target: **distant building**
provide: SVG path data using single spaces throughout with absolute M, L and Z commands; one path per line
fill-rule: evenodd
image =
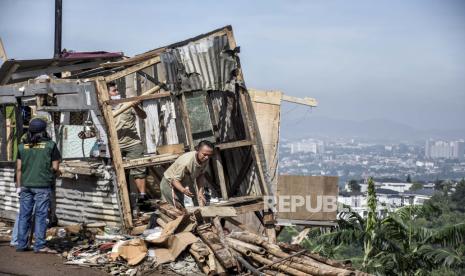
M 291 154 L 299 152 L 319 154 L 324 153 L 324 142 L 322 141 L 305 140 L 301 142 L 292 143 L 290 149 L 291 147 Z
M 465 143 L 463 140 L 455 141 L 449 141 L 437 140 L 435 141 L 431 140 L 427 140 L 425 146 L 425 157 L 427 158 L 436 159 L 440 158 L 449 159 L 457 159 L 461 160 L 465 159 Z
M 413 183 L 407 183 L 399 182 L 401 183 L 393 182 L 375 182 L 375 188 L 378 189 L 387 189 L 395 191 L 399 193 L 403 193 L 409 190 Z M 361 190 L 361 192 L 366 192 L 368 187 L 368 183 L 362 183 L 360 184 Z
M 432 189 L 422 189 L 414 191 L 399 192 L 394 190 L 376 187 L 377 203 L 377 215 L 381 217 L 385 216 L 390 211 L 394 211 L 400 207 L 412 205 L 423 205 L 425 201 L 431 198 L 434 194 L 439 192 Z M 367 192 L 351 192 L 343 191 L 339 193 L 338 200 L 339 203 L 350 206 L 352 210 L 356 212 L 363 217 L 366 217 L 368 212 L 367 199 Z

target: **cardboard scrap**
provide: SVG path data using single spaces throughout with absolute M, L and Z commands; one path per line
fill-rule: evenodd
M 158 248 L 154 250 L 157 264 L 162 264 L 170 262 L 175 261 L 178 256 L 191 244 L 195 243 L 198 240 L 197 237 L 190 232 L 183 232 L 176 234 L 169 237 L 167 243 L 167 248 Z
M 119 257 L 121 257 L 127 261 L 129 265 L 136 265 L 144 259 L 147 254 L 148 250 L 143 239 L 137 238 L 131 240 L 118 242 L 113 248 L 111 255 L 111 259 L 115 260 Z
M 196 223 L 191 222 L 189 216 L 185 215 L 186 216 L 180 216 L 173 220 L 167 223 L 165 227 L 164 226 L 163 231 L 159 237 L 154 239 L 150 239 L 148 236 L 146 239 L 147 242 L 155 244 L 163 244 L 167 241 L 169 237 L 176 233 L 183 232 L 187 232 L 192 231 L 193 228 L 195 224 Z

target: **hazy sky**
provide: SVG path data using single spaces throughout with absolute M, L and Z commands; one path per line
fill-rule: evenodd
M 122 51 L 127 55 L 132 55 L 191 37 L 228 24 L 233 26 L 236 39 L 241 48 L 241 60 L 248 87 L 283 90 L 288 95 L 316 97 L 320 104 L 310 115 L 357 120 L 385 118 L 420 128 L 465 128 L 465 1 L 436 0 L 336 1 L 158 1 L 134 1 L 63 0 L 63 48 L 79 51 L 105 50 L 110 51 Z M 9 57 L 17 59 L 48 58 L 53 55 L 54 0 L 23 1 L 19 0 L 0 0 L 0 34 Z

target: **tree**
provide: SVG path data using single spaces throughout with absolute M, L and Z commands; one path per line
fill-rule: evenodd
M 411 177 L 409 173 L 406 180 L 407 183 L 412 183 Z
M 361 191 L 361 187 L 357 180 L 352 179 L 352 180 L 349 181 L 348 186 L 351 192 L 359 192 Z
M 359 263 L 362 270 L 379 275 L 465 275 L 465 223 L 459 218 L 456 224 L 441 223 L 435 228 L 425 227 L 423 222 L 428 220 L 434 221 L 438 218 L 440 210 L 448 201 L 445 195 L 439 195 L 441 202 L 435 200 L 422 206 L 405 206 L 390 213 L 384 218 L 378 217 L 376 211 L 376 196 L 373 179 L 368 180 L 368 214 L 366 218 L 362 218 L 359 214 L 346 207 L 338 216 L 338 226 L 330 231 L 322 229 L 316 229 L 312 231 L 306 245 L 312 250 L 329 257 L 337 256 L 341 251 L 350 252 L 359 252 L 358 255 L 349 255 L 354 265 Z
M 413 191 L 419 190 L 423 188 L 423 184 L 422 183 L 414 182 L 410 188 L 410 189 L 408 190 Z
M 455 205 L 455 209 L 456 209 L 462 212 L 465 212 L 465 179 L 463 179 L 456 185 L 455 190 L 455 191 L 451 196 L 451 200 Z

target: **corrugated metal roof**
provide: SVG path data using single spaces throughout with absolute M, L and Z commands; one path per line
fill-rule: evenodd
M 11 77 L 15 80 L 9 82 L 18 82 L 35 77 L 29 75 L 26 77 L 22 77 L 21 73 L 28 71 L 36 71 L 45 70 L 48 68 L 55 68 L 50 72 L 60 71 L 60 67 L 65 67 L 62 71 L 69 71 L 65 66 L 68 66 L 82 64 L 86 64 L 90 67 L 80 69 L 89 69 L 98 67 L 102 62 L 119 60 L 124 56 L 122 52 L 113 53 L 98 51 L 100 52 L 68 52 L 64 54 L 64 56 L 59 58 L 43 59 L 18 60 L 10 59 L 1 64 L 0 71 L 0 80 L 3 80 L 8 74 L 12 74 Z M 90 63 L 94 61 L 98 61 L 94 64 Z M 41 72 L 37 72 L 38 76 Z
M 229 48 L 228 40 L 225 34 L 220 36 L 208 37 L 195 42 L 191 42 L 184 46 L 178 48 L 170 49 L 161 54 L 161 60 L 167 76 L 167 84 L 170 90 L 178 92 L 181 91 L 205 90 L 206 91 L 214 90 L 219 91 L 234 91 L 235 87 L 235 71 L 238 65 L 236 59 L 236 55 L 235 51 Z

